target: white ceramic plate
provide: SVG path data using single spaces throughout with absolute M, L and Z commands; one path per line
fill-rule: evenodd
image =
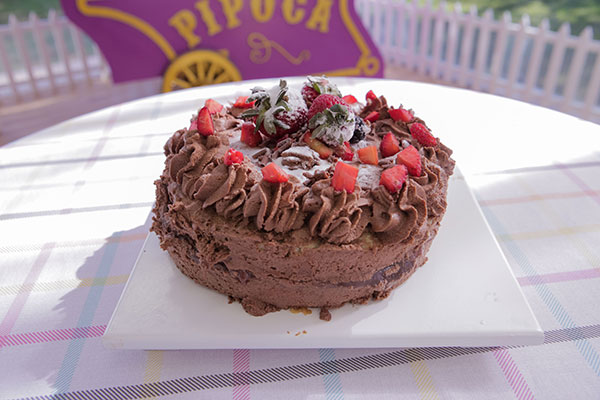
M 309 315 L 281 311 L 261 317 L 247 315 L 238 303 L 229 304 L 226 296 L 200 286 L 179 272 L 167 253 L 160 249 L 158 239 L 153 233 L 149 234 L 103 338 L 105 345 L 112 348 L 143 349 L 284 348 L 310 348 L 470 346 L 523 345 L 543 343 L 543 334 L 464 179 L 457 170 L 449 185 L 447 213 L 429 254 L 429 261 L 387 299 L 361 306 L 348 305 L 332 311 L 331 322 L 320 321 L 317 309 Z

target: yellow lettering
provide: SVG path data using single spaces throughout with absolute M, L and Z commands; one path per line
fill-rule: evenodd
M 179 11 L 170 18 L 168 22 L 170 26 L 174 27 L 177 31 L 187 42 L 188 48 L 192 48 L 198 44 L 202 39 L 193 32 L 197 25 L 197 21 L 193 13 L 188 10 L 183 9 Z
M 237 27 L 241 25 L 239 18 L 238 19 L 237 14 L 241 9 L 243 4 L 243 0 L 219 0 L 222 5 L 222 9 L 227 19 L 227 28 L 232 29 Z
M 251 9 L 253 16 L 257 22 L 268 22 L 272 17 L 274 12 L 275 4 L 275 0 L 251 0 Z
M 311 15 L 309 19 L 306 24 L 306 27 L 309 29 L 316 30 L 318 26 L 320 33 L 327 33 L 329 29 L 329 23 L 331 12 L 332 0 L 318 0 L 318 2 L 312 11 Z
M 284 0 L 282 4 L 282 13 L 284 18 L 287 23 L 292 24 L 296 24 L 302 21 L 305 15 L 305 10 L 301 9 L 296 9 L 296 1 L 300 5 L 306 5 L 307 0 Z
M 202 18 L 208 30 L 208 35 L 212 36 L 222 31 L 222 27 L 217 23 L 215 16 L 210 7 L 208 0 L 200 0 L 195 3 L 195 8 L 199 11 Z

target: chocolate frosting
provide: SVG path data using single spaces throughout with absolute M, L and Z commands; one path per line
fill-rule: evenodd
M 445 207 L 445 182 L 453 170 L 454 161 L 450 158 L 452 151 L 440 143 L 435 147 L 423 147 L 409 134 L 409 125 L 388 117 L 386 100 L 382 97 L 368 103 L 360 115 L 379 110 L 382 118 L 373 125 L 376 145 L 390 129 L 402 140 L 406 140 L 420 150 L 423 162 L 422 176 L 410 177 L 400 192 L 391 195 L 382 185 L 371 189 L 358 188 L 352 193 L 335 191 L 331 185 L 331 171 L 318 171 L 303 183 L 291 175 L 288 182 L 276 184 L 263 181 L 258 165 L 266 163 L 245 156 L 243 163 L 228 166 L 222 161 L 233 133 L 242 123 L 232 115 L 224 112 L 214 116 L 216 135 L 205 137 L 194 130 L 180 129 L 169 139 L 164 148 L 167 157 L 163 177 L 157 184 L 167 183 L 170 206 L 184 208 L 193 225 L 194 213 L 203 210 L 212 210 L 218 215 L 236 222 L 252 225 L 259 231 L 284 234 L 306 226 L 310 235 L 334 244 L 347 244 L 357 240 L 367 229 L 383 243 L 408 241 L 421 230 L 427 218 L 443 214 Z M 315 164 L 307 158 L 289 151 L 288 162 L 299 168 L 310 168 Z M 267 151 L 258 158 L 269 158 L 282 153 L 283 161 L 293 142 L 288 140 L 282 147 Z

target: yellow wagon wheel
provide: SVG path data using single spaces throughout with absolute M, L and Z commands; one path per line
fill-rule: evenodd
M 164 74 L 162 92 L 168 92 L 174 90 L 185 88 L 236 81 L 241 81 L 241 74 L 235 65 L 224 55 L 214 51 L 206 50 L 198 50 L 183 54 L 175 59 L 169 66 Z

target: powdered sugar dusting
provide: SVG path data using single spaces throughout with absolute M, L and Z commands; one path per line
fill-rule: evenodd
M 363 164 L 360 164 L 357 179 L 357 183 L 361 188 L 366 189 L 373 189 L 379 186 L 380 177 L 381 173 L 381 169 L 379 166 Z

